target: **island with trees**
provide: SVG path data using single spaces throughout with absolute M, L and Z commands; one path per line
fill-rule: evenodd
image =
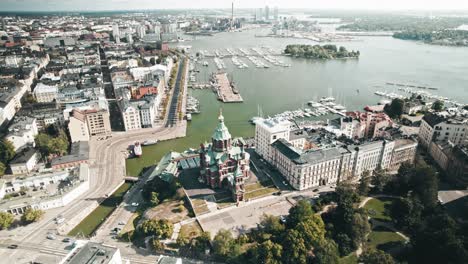
M 321 46 L 322 45 L 304 45 L 294 44 L 292 45 L 287 45 L 284 52 L 287 56 L 288 55 L 295 57 L 307 58 L 316 59 L 340 59 L 355 58 L 359 58 L 361 52 L 357 51 L 349 51 L 344 47 L 342 46 L 338 48 L 336 45 L 331 45 L 329 44 Z

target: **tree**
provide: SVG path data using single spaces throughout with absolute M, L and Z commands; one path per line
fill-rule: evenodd
M 8 164 L 10 160 L 12 160 L 16 154 L 15 149 L 15 148 L 10 140 L 4 139 L 0 141 L 0 162 L 2 162 L 4 164 Z
M 184 254 L 194 257 L 201 257 L 205 255 L 205 251 L 211 248 L 210 247 L 211 236 L 209 232 L 203 232 L 201 235 L 190 240 L 190 241 L 185 247 L 181 249 Z
M 334 239 L 339 246 L 339 251 L 341 256 L 346 256 L 350 254 L 355 248 L 355 246 L 353 242 L 347 234 L 343 233 L 340 233 L 336 235 L 335 239 Z
M 438 100 L 437 101 L 436 100 L 432 106 L 432 109 L 435 111 L 439 112 L 443 110 L 444 106 L 444 103 L 442 101 Z
M 164 243 L 160 242 L 158 239 L 152 239 L 152 245 L 154 250 L 156 251 L 160 251 L 164 250 L 165 246 Z
M 53 137 L 45 133 L 40 133 L 37 135 L 35 140 L 36 144 L 40 151 L 43 156 L 47 156 L 51 154 L 63 155 L 67 153 L 68 151 L 68 146 L 69 144 L 68 139 L 64 131 L 60 130 L 57 135 L 59 136 Z
M 151 201 L 150 201 L 153 206 L 157 206 L 159 203 L 158 195 L 160 195 L 156 192 L 151 192 Z
M 0 176 L 3 176 L 5 174 L 6 168 L 5 164 L 2 162 L 0 162 Z
M 30 223 L 39 221 L 41 219 L 45 212 L 41 210 L 31 209 L 33 208 L 27 208 L 24 213 L 21 217 L 21 221 L 26 223 Z
M 226 258 L 231 255 L 230 254 L 232 249 L 235 243 L 235 242 L 232 235 L 230 231 L 224 229 L 220 229 L 214 238 L 212 242 L 213 248 L 213 253 L 217 256 L 225 259 Z
M 150 57 L 150 61 L 151 65 L 156 65 L 156 60 L 153 56 L 151 59 Z
M 394 264 L 395 262 L 392 257 L 392 256 L 381 250 L 375 249 L 369 249 L 364 252 L 360 257 L 359 261 L 360 263 L 369 264 Z
M 390 117 L 395 118 L 399 118 L 403 113 L 404 101 L 401 99 L 396 98 L 398 99 L 393 99 L 390 105 L 386 105 L 385 107 L 385 111 Z
M 370 190 L 370 186 L 369 185 L 371 182 L 371 178 L 370 173 L 369 171 L 365 171 L 361 177 L 358 187 L 358 191 L 359 195 L 363 196 L 367 196 Z
M 305 200 L 301 200 L 293 207 L 289 210 L 289 214 L 287 218 L 286 226 L 289 228 L 294 228 L 296 225 L 314 215 L 314 212 L 309 202 Z
M 372 179 L 372 183 L 375 187 L 375 189 L 379 192 L 383 192 L 384 189 L 387 184 L 391 179 L 390 177 L 385 171 L 381 170 L 376 170 L 378 171 L 375 171 L 373 176 Z
M 353 185 L 349 183 L 339 183 L 336 189 L 337 199 L 337 204 L 352 204 L 360 201 L 360 198 L 355 189 L 354 185 Z
M 325 238 L 325 226 L 320 216 L 314 214 L 308 218 L 298 224 L 295 229 L 302 235 L 305 244 L 308 249 L 318 246 Z
M 299 231 L 293 229 L 287 231 L 285 238 L 283 242 L 283 263 L 288 264 L 306 264 L 307 260 L 307 255 L 309 251 L 303 238 Z
M 3 230 L 9 228 L 14 221 L 14 217 L 13 214 L 5 212 L 0 212 L 0 230 Z
M 338 249 L 336 244 L 333 240 L 327 239 L 325 240 L 324 240 L 315 248 L 314 253 L 315 257 L 313 263 L 322 264 L 338 264 L 339 262 L 339 256 Z
M 412 195 L 418 198 L 421 202 L 424 208 L 431 208 L 437 205 L 438 199 L 438 179 L 435 171 L 433 168 L 426 166 L 416 167 L 410 181 L 410 185 L 413 191 Z
M 277 264 L 282 264 L 281 259 L 283 251 L 283 247 L 279 244 L 273 242 L 269 240 L 255 246 L 250 249 L 247 255 L 251 255 L 252 256 L 251 263 Z
M 154 236 L 154 237 L 159 239 L 163 239 L 167 238 L 171 236 L 173 232 L 173 224 L 167 220 L 165 219 L 153 219 L 149 220 L 144 220 L 138 228 L 138 229 L 145 237 L 148 236 Z
M 410 232 L 415 231 L 417 226 L 421 223 L 421 216 L 423 208 L 422 204 L 420 203 L 418 199 L 401 198 L 396 200 L 392 203 L 392 207 L 390 208 L 390 212 L 393 221 L 395 225 L 405 231 Z
M 418 230 L 411 238 L 411 242 L 413 250 L 413 255 L 414 263 L 468 263 L 468 254 L 465 244 L 467 239 L 462 235 L 458 233 L 458 224 L 449 216 L 445 212 L 441 211 L 442 212 L 434 212 L 426 217 Z
M 269 215 L 263 215 L 259 226 L 259 230 L 272 235 L 278 235 L 282 233 L 285 229 L 285 227 L 281 222 L 279 218 L 280 217 Z
M 359 211 L 354 214 L 352 223 L 349 227 L 351 236 L 350 237 L 354 244 L 358 245 L 365 242 L 367 234 L 370 232 L 371 228 L 368 219 L 367 214 L 363 211 Z

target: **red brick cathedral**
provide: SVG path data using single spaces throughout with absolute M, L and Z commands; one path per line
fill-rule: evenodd
M 245 194 L 244 183 L 249 176 L 250 172 L 249 162 L 250 156 L 244 149 L 245 145 L 244 139 L 240 138 L 232 139 L 231 135 L 224 123 L 224 118 L 220 111 L 219 122 L 212 136 L 212 144 L 201 144 L 200 157 L 200 176 L 203 181 L 213 189 L 220 188 L 225 188 L 231 191 L 233 198 L 236 202 L 244 201 L 244 192 Z

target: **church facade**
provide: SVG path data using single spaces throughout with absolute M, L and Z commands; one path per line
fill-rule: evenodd
M 200 180 L 204 182 L 209 186 L 214 189 L 224 188 L 230 190 L 233 198 L 236 202 L 244 201 L 245 187 L 244 189 L 245 181 L 250 176 L 250 165 L 249 167 L 250 155 L 245 150 L 245 141 L 241 138 L 237 138 L 233 139 L 224 123 L 224 118 L 221 112 L 218 118 L 219 122 L 211 138 L 212 142 L 201 144 L 200 153 Z

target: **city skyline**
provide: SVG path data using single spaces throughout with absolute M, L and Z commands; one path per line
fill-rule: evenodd
M 219 1 L 211 0 L 200 0 L 195 3 L 191 1 L 186 0 L 167 2 L 162 3 L 149 0 L 137 0 L 133 1 L 121 0 L 105 0 L 97 2 L 89 0 L 75 1 L 41 0 L 8 0 L 0 2 L 0 10 L 17 12 L 24 11 L 102 11 L 125 10 L 172 9 L 205 9 L 230 8 L 232 1 L 228 0 Z M 418 0 L 405 1 L 401 0 L 379 2 L 368 0 L 358 0 L 344 3 L 343 1 L 337 0 L 326 1 L 320 0 L 312 2 L 303 0 L 279 1 L 281 0 L 267 1 L 262 0 L 242 1 L 234 1 L 236 8 L 255 8 L 262 7 L 266 5 L 273 6 L 277 6 L 284 9 L 289 8 L 324 9 L 365 10 L 468 10 L 468 1 L 454 0 L 448 0 L 443 2 L 432 0 L 428 1 Z

